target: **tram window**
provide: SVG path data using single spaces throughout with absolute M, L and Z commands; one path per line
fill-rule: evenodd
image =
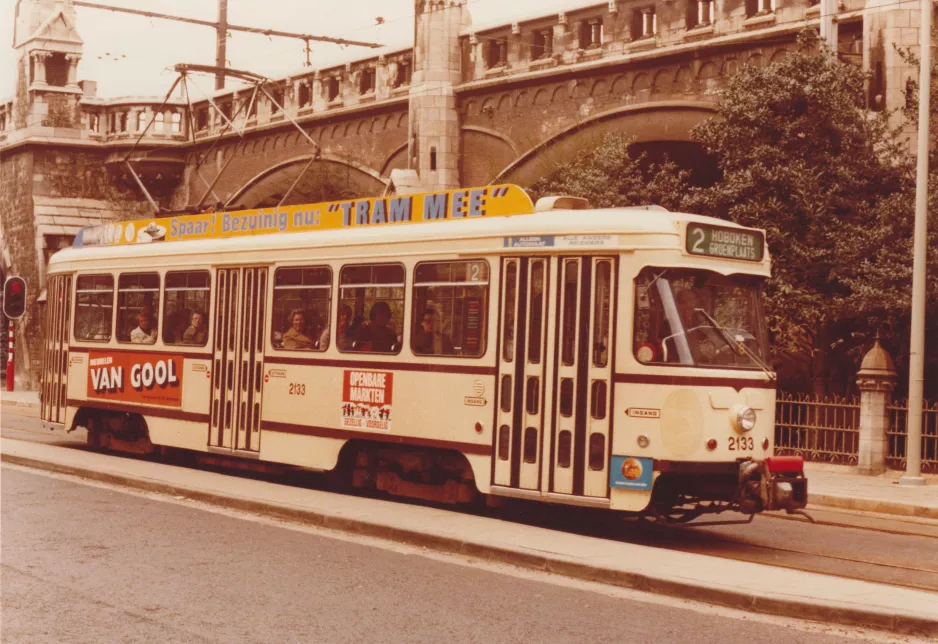
M 404 314 L 405 268 L 399 264 L 344 265 L 340 274 L 339 315 L 344 312 L 349 322 L 339 324 L 343 327 L 337 330 L 337 337 L 344 338 L 337 342 L 339 350 L 345 352 L 367 352 L 397 354 L 401 348 L 401 333 Z
M 561 378 L 560 397 L 560 411 L 562 416 L 567 417 L 571 417 L 573 414 L 574 392 L 573 387 L 574 383 L 572 378 Z
M 273 347 L 280 349 L 310 351 L 324 351 L 328 348 L 330 340 L 329 322 L 332 297 L 332 270 L 327 266 L 280 268 L 275 272 L 273 298 L 273 320 L 271 327 Z
M 721 275 L 710 271 L 686 269 L 645 267 L 636 278 L 633 347 L 636 359 L 641 363 L 723 368 L 762 369 L 768 351 L 761 291 L 764 278 L 750 275 Z
M 174 345 L 206 346 L 208 334 L 208 316 L 210 301 L 210 275 L 208 271 L 185 271 L 183 272 L 168 272 L 165 277 L 164 290 L 164 305 L 162 325 L 163 344 Z
M 486 261 L 471 260 L 452 262 L 427 262 L 416 265 L 414 277 L 411 348 L 415 355 L 441 355 L 463 357 L 481 357 L 485 351 L 486 325 L 489 277 L 489 267 Z
M 156 342 L 157 334 L 156 323 L 159 312 L 160 288 L 160 277 L 157 273 L 129 274 L 119 275 L 118 284 L 117 338 L 119 342 L 128 342 L 136 344 L 152 344 Z
M 543 305 L 545 286 L 545 260 L 531 260 L 531 284 L 529 292 L 530 302 L 530 310 L 528 316 L 529 322 L 528 351 L 528 363 L 537 364 L 541 362 L 542 340 L 542 331 L 544 322 Z
M 605 465 L 605 436 L 601 433 L 591 433 L 589 441 L 588 458 L 590 470 L 599 471 L 603 470 Z
M 578 273 L 578 263 L 574 260 L 567 260 L 564 265 L 562 326 L 562 348 L 561 352 L 562 362 L 565 366 L 574 365 L 578 331 L 577 325 L 579 300 L 578 295 L 579 278 Z
M 499 429 L 498 440 L 498 456 L 500 460 L 508 460 L 510 455 L 510 430 L 508 425 L 501 425 Z
M 524 432 L 523 451 L 523 459 L 525 463 L 536 463 L 537 459 L 537 430 L 533 427 L 527 427 Z
M 571 466 L 572 444 L 572 436 L 571 432 L 567 430 L 560 431 L 558 442 L 558 452 L 557 461 L 558 467 L 564 468 L 568 468 Z
M 503 316 L 502 346 L 503 350 L 502 360 L 506 362 L 512 362 L 514 355 L 514 330 L 516 308 L 518 269 L 518 264 L 514 260 L 506 263 L 505 272 L 505 302 Z
M 76 309 L 74 317 L 74 332 L 77 340 L 94 341 L 109 341 L 112 334 L 114 284 L 112 275 L 84 275 L 77 278 L 76 286 Z
M 605 367 L 608 362 L 611 298 L 611 261 L 598 261 L 595 265 L 593 331 L 592 359 L 594 367 Z
M 598 420 L 602 420 L 606 417 L 607 407 L 607 386 L 605 380 L 594 380 L 591 387 L 591 417 Z

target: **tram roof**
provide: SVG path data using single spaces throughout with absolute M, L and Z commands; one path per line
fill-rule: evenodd
M 692 222 L 728 229 L 751 230 L 726 221 L 694 214 L 671 212 L 659 207 L 584 209 L 585 200 L 550 198 L 538 202 L 537 211 L 524 191 L 514 186 L 491 187 L 429 194 L 442 195 L 452 204 L 453 194 L 467 198 L 473 190 L 487 192 L 489 209 L 478 216 L 465 216 L 432 221 L 419 220 L 404 224 L 397 223 L 349 225 L 349 217 L 355 217 L 355 201 L 292 207 L 278 211 L 273 209 L 185 216 L 178 219 L 154 219 L 110 224 L 136 234 L 154 229 L 154 222 L 170 227 L 212 221 L 213 230 L 218 231 L 218 217 L 272 216 L 317 213 L 325 224 L 284 232 L 257 232 L 237 231 L 231 236 L 197 234 L 168 241 L 128 242 L 122 238 L 106 240 L 99 236 L 98 246 L 76 241 L 76 247 L 60 251 L 53 256 L 49 267 L 63 264 L 84 265 L 105 260 L 160 258 L 191 264 L 193 256 L 205 257 L 204 263 L 223 262 L 230 253 L 251 262 L 251 253 L 258 253 L 256 261 L 269 261 L 268 254 L 315 248 L 369 247 L 417 243 L 479 241 L 481 246 L 474 251 L 516 248 L 523 251 L 541 248 L 545 250 L 576 249 L 584 252 L 649 249 L 678 250 L 682 249 L 683 227 Z M 419 207 L 429 195 L 411 195 L 411 207 L 417 217 L 426 212 Z M 748 264 L 752 273 L 767 270 L 760 261 Z M 500 203 L 492 196 L 508 197 Z M 386 197 L 384 207 L 388 208 L 388 200 L 400 197 Z M 373 207 L 378 199 L 365 200 Z

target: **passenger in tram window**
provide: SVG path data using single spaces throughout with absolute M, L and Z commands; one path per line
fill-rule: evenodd
M 437 312 L 431 307 L 427 307 L 423 312 L 420 326 L 415 330 L 414 339 L 414 351 L 419 354 L 436 355 L 451 355 L 455 353 L 451 340 L 437 328 Z
M 163 337 L 163 342 L 170 344 L 181 344 L 184 340 L 189 323 L 188 316 L 185 311 L 177 311 L 170 315 L 168 320 L 164 320 Z
M 391 310 L 387 302 L 377 301 L 371 308 L 369 313 L 370 323 L 362 329 L 361 340 L 362 350 L 387 353 L 396 351 L 399 343 L 397 334 L 393 328 L 389 326 L 391 319 Z
M 190 319 L 190 324 L 183 334 L 182 342 L 186 344 L 200 345 L 204 345 L 207 339 L 207 331 L 203 314 L 199 312 L 192 312 Z
M 291 327 L 282 334 L 282 340 L 283 348 L 287 349 L 310 350 L 315 348 L 315 344 L 311 337 L 306 334 L 305 314 L 300 310 L 296 309 L 291 312 L 290 317 Z
M 137 328 L 133 329 L 130 334 L 130 339 L 132 343 L 149 344 L 155 343 L 157 335 L 156 329 L 152 328 L 152 317 L 149 311 L 143 310 L 137 315 L 138 323 Z
M 339 349 L 345 351 L 351 349 L 354 343 L 354 334 L 350 327 L 352 315 L 351 309 L 348 305 L 340 304 L 337 312 L 336 344 Z M 320 336 L 319 349 L 324 350 L 329 347 L 330 339 L 330 328 L 327 323 Z

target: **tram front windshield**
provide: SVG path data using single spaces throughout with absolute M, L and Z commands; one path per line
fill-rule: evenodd
M 677 365 L 719 368 L 763 369 L 767 356 L 766 328 L 762 303 L 762 277 L 748 275 L 725 275 L 703 270 L 647 267 L 639 275 L 636 281 L 634 352 L 640 362 L 648 364 Z

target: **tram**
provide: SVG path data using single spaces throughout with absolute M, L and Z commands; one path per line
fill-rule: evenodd
M 644 514 L 675 522 L 729 510 L 751 515 L 767 510 L 799 511 L 808 499 L 801 458 L 773 456 L 775 381 L 770 367 L 761 290 L 771 270 L 763 231 L 658 207 L 593 209 L 579 197 L 549 197 L 535 203 L 516 185 L 497 186 L 244 211 L 173 216 L 109 224 L 82 230 L 71 247 L 54 254 L 49 265 L 41 415 L 50 430 L 88 429 L 88 441 L 98 447 L 142 453 L 175 448 L 258 466 L 281 464 L 331 472 L 353 486 L 450 503 L 510 497 Z

